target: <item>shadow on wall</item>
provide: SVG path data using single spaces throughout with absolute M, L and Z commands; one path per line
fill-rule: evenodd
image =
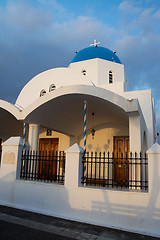
M 89 151 L 90 152 L 94 151 L 97 152 L 101 152 L 103 148 L 105 152 L 108 152 L 110 148 L 111 144 L 111 140 L 109 139 L 105 142 L 108 142 L 102 146 L 99 146 L 99 144 L 95 146 L 91 145 L 93 144 L 89 144 L 88 143 L 87 148 Z
M 153 188 L 150 196 L 148 193 L 138 192 L 129 192 L 103 189 L 83 188 L 80 187 L 71 191 L 63 186 L 55 184 L 48 184 L 39 182 L 25 181 L 15 181 L 15 172 L 11 172 L 0 180 L 0 190 L 1 194 L 0 199 L 0 204 L 9 205 L 20 208 L 49 215 L 62 217 L 84 222 L 87 222 L 104 226 L 108 226 L 118 228 L 139 232 L 156 234 L 156 229 L 159 229 L 160 215 L 160 204 L 157 202 L 160 201 L 160 192 L 156 192 Z M 154 170 L 154 174 L 158 174 L 158 165 L 155 165 Z M 150 220 L 151 218 L 152 225 L 150 225 Z M 158 181 L 160 181 L 159 177 Z
M 160 188 L 157 188 L 157 186 L 160 186 L 160 159 L 156 158 L 158 159 L 154 159 L 155 161 L 154 160 L 153 177 L 152 182 L 155 183 L 156 183 L 156 185 L 152 185 L 150 193 L 150 197 L 148 203 L 147 211 L 146 211 L 149 216 L 153 219 L 154 222 L 159 221 L 160 224 Z
M 109 150 L 110 154 L 113 152 L 114 144 L 114 136 L 129 136 L 128 127 L 129 126 L 118 126 L 113 123 L 114 124 L 103 124 L 95 128 L 95 134 L 94 139 L 92 139 L 90 130 L 88 130 L 87 139 L 87 151 L 94 152 L 104 152 L 104 150 L 107 154 Z M 81 135 L 79 139 L 80 139 L 81 145 L 83 145 L 83 135 Z
M 149 193 L 133 191 L 123 191 L 119 190 L 89 187 L 68 186 L 68 188 L 62 185 L 55 184 L 51 183 L 37 182 L 32 181 L 16 180 L 15 172 L 11 172 L 4 177 L 1 177 L 0 184 L 0 203 L 6 205 L 11 205 L 15 207 L 18 207 L 35 212 L 51 215 L 99 225 L 125 229 L 132 231 L 151 234 L 160 236 L 160 230 L 159 226 L 160 220 L 160 177 L 159 171 L 160 167 L 158 161 L 154 161 L 153 177 L 153 183 L 157 182 L 157 186 L 152 186 Z
M 150 193 L 141 192 L 133 191 L 130 192 L 126 191 L 102 190 L 103 194 L 103 201 L 99 201 L 95 200 L 92 201 L 92 209 L 94 217 L 96 217 L 97 213 L 101 215 L 101 221 L 100 219 L 101 224 L 115 227 L 133 231 L 138 232 L 149 234 L 157 236 L 160 236 L 159 224 L 160 222 L 160 187 L 152 186 Z M 158 164 L 158 161 L 155 161 L 153 172 L 153 183 L 157 182 L 158 186 L 160 183 L 160 173 L 159 175 L 160 164 Z
M 66 217 L 70 215 L 71 211 L 71 207 L 69 201 L 68 194 L 68 190 L 64 186 L 52 183 L 46 183 L 39 181 L 32 181 L 16 180 L 16 172 L 11 172 L 0 179 L 0 204 L 14 207 L 22 209 L 49 215 L 54 216 Z

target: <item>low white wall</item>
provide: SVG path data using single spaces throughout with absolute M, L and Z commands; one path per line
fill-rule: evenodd
M 15 171 L 9 171 L 5 170 L 5 174 L 3 174 L 4 170 L 2 166 L 0 174 L 0 204 L 11 206 L 32 211 L 74 220 L 81 221 L 98 225 L 105 226 L 152 235 L 156 236 L 160 236 L 160 173 L 160 146 L 156 144 L 148 151 L 149 161 L 149 192 L 118 191 L 110 189 L 82 187 L 80 186 L 81 160 L 83 150 L 79 145 L 75 144 L 66 151 L 66 154 L 65 185 L 63 186 L 56 184 L 50 184 L 28 181 L 16 180 Z M 5 150 L 3 147 L 3 153 Z

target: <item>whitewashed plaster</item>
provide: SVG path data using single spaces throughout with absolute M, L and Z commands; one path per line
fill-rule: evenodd
M 74 69 L 77 73 L 78 74 L 82 74 L 82 70 L 86 70 L 86 76 L 95 86 L 100 87 L 104 87 L 104 88 L 112 91 L 112 90 L 118 93 L 118 92 L 122 92 L 126 90 L 127 82 L 127 78 L 125 78 L 124 67 L 124 65 L 122 64 L 112 62 L 101 59 L 95 58 L 97 59 L 94 59 L 72 63 L 69 66 L 69 68 Z M 109 71 L 112 71 L 113 73 L 113 83 L 111 84 L 109 84 Z
M 133 91 L 121 93 L 119 94 L 129 100 L 131 103 L 132 101 L 132 99 L 138 99 L 138 100 L 144 121 L 146 125 L 147 130 L 143 130 L 145 131 L 146 131 L 146 135 L 148 144 L 148 148 L 152 146 L 152 145 L 155 141 L 155 127 L 156 123 L 155 118 L 155 113 L 154 109 L 153 100 L 151 92 L 151 90 L 143 90 L 139 91 Z M 141 128 L 143 129 L 144 125 L 143 120 L 141 120 Z
M 54 68 L 56 69 L 51 69 L 41 73 L 37 75 L 27 83 L 21 91 L 17 99 L 16 104 L 17 106 L 22 108 L 23 109 L 25 108 L 35 101 L 40 98 L 40 93 L 42 89 L 46 90 L 47 94 L 49 92 L 49 88 L 51 84 L 55 84 L 56 88 L 56 89 L 60 88 L 64 86 L 75 85 L 81 84 L 88 85 L 94 85 L 87 79 L 89 78 L 85 77 L 81 74 L 79 74 L 75 71 L 69 68 Z
M 80 185 L 81 171 L 81 158 L 84 150 L 75 143 L 71 148 L 67 149 L 66 154 L 65 185 L 51 184 L 31 181 L 19 180 L 19 164 L 21 160 L 19 155 L 18 164 L 15 160 L 14 164 L 4 164 L 5 168 L 0 168 L 0 204 L 40 213 L 93 224 L 108 227 L 116 228 L 160 237 L 160 231 L 159 225 L 160 217 L 160 184 L 158 184 L 160 177 L 160 147 L 157 143 L 148 150 L 149 158 L 148 162 L 149 164 L 149 192 L 131 191 L 120 191 L 113 189 L 109 189 L 89 187 L 84 187 Z M 12 150 L 16 156 L 18 151 L 17 142 Z M 16 178 L 16 168 L 17 170 L 17 181 Z M 8 147 L 6 143 L 4 147 Z M 5 149 L 4 152 L 9 150 Z

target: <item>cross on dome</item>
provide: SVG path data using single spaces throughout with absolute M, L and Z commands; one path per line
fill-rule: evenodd
M 90 46 L 98 47 L 97 46 L 98 44 L 99 46 L 100 42 L 97 43 L 95 39 L 93 44 L 90 44 Z

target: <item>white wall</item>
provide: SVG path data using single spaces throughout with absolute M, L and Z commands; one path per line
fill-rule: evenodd
M 112 91 L 117 92 L 122 92 L 126 89 L 124 88 L 125 84 L 124 67 L 124 65 L 101 59 L 100 59 L 96 58 L 98 59 L 94 59 L 83 61 L 78 62 L 74 63 L 71 63 L 69 67 L 77 72 L 77 74 L 82 74 L 82 70 L 86 70 L 86 77 L 91 81 L 92 81 L 94 85 L 100 87 L 105 88 Z M 113 83 L 111 84 L 109 84 L 109 71 L 112 71 L 113 73 Z
M 55 85 L 57 89 L 63 86 L 76 85 L 82 84 L 85 85 L 92 85 L 92 83 L 87 79 L 89 78 L 85 77 L 80 73 L 78 73 L 73 70 L 69 68 L 54 68 L 56 69 L 51 69 L 43 72 L 37 75 L 27 83 L 21 91 L 16 101 L 15 105 L 23 109 L 25 108 L 35 101 L 40 97 L 40 93 L 42 89 L 45 89 L 47 94 L 49 92 L 49 88 L 51 84 Z
M 113 151 L 114 145 L 114 136 L 129 136 L 129 126 L 127 126 L 115 124 L 111 123 L 113 124 L 104 124 L 103 126 L 99 126 L 102 128 L 95 127 L 95 134 L 94 139 L 92 139 L 91 128 L 87 133 L 87 146 L 86 144 L 87 151 L 100 152 L 110 152 L 110 155 Z M 84 147 L 84 142 L 83 144 L 84 139 L 82 135 L 79 139 L 79 145 L 82 147 Z
M 103 60 L 102 59 L 98 59 L 98 74 L 99 72 L 98 79 L 98 86 L 106 86 L 107 89 L 116 92 L 122 92 L 125 90 L 124 87 L 125 78 L 124 77 L 124 66 L 125 65 Z M 109 71 L 112 71 L 113 75 L 113 83 L 111 84 L 109 84 Z M 108 84 L 106 85 L 104 84 Z
M 10 169 L 10 164 L 5 163 L 5 170 L 2 166 L 0 173 L 0 204 L 11 206 L 32 211 L 74 220 L 105 226 L 157 236 L 160 236 L 160 230 L 159 226 L 160 218 L 160 156 L 160 146 L 156 144 L 148 151 L 149 157 L 149 192 L 121 191 L 111 189 L 80 187 L 81 157 L 84 150 L 76 144 L 66 151 L 65 185 L 51 184 L 29 181 L 16 180 L 15 168 Z M 3 152 L 7 151 L 7 143 Z M 17 152 L 16 146 L 12 151 Z M 17 165 L 15 161 L 14 165 Z
M 154 130 L 155 126 L 154 117 L 154 108 L 152 102 L 152 97 L 151 90 L 142 90 L 144 91 L 139 91 L 125 92 L 121 94 L 119 94 L 128 99 L 133 99 L 137 98 L 139 102 L 140 107 L 145 121 L 146 122 L 147 130 L 146 136 L 147 138 L 148 148 L 152 146 L 152 145 L 155 141 Z M 142 125 L 141 127 L 143 127 Z

